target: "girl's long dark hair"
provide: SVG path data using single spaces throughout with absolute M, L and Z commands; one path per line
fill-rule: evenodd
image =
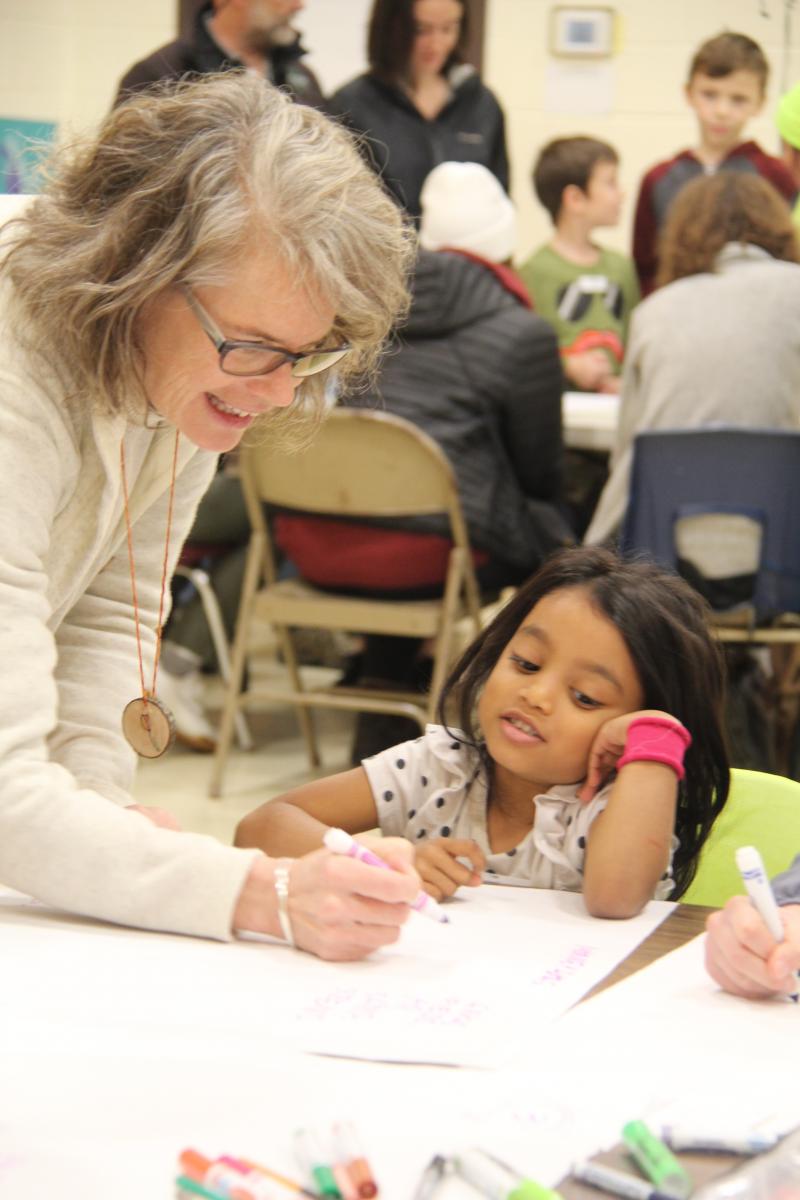
M 675 831 L 680 843 L 672 865 L 676 898 L 685 891 L 695 874 L 699 852 L 728 797 L 729 763 L 722 722 L 724 690 L 724 662 L 720 648 L 710 633 L 707 604 L 684 580 L 643 558 L 624 558 L 600 548 L 575 548 L 556 553 L 529 579 L 461 657 L 447 679 L 439 703 L 439 719 L 446 725 L 451 705 L 462 731 L 476 749 L 482 744 L 475 717 L 478 696 L 492 670 L 531 609 L 547 594 L 566 587 L 584 587 L 598 611 L 613 623 L 622 636 L 635 665 L 644 694 L 643 707 L 662 710 L 681 720 L 693 737 L 685 759 L 685 777 L 679 786 Z

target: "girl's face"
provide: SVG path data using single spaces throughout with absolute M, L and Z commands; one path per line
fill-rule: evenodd
M 421 74 L 433 75 L 440 73 L 458 43 L 463 13 L 460 0 L 416 0 L 413 7 L 414 38 L 409 65 L 412 78 Z
M 615 626 L 592 605 L 588 591 L 580 586 L 556 590 L 542 598 L 525 618 L 488 678 L 479 701 L 478 715 L 488 752 L 496 766 L 496 780 L 500 790 L 524 783 L 531 793 L 546 791 L 551 785 L 576 783 L 585 777 L 590 748 L 600 727 L 611 718 L 642 708 L 644 697 L 638 674 L 624 640 Z

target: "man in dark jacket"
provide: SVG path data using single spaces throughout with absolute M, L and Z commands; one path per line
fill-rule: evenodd
M 324 107 L 323 95 L 316 77 L 301 61 L 306 52 L 300 42 L 300 36 L 289 24 L 291 16 L 304 7 L 303 0 L 209 0 L 197 13 L 191 35 L 168 43 L 133 65 L 121 80 L 115 103 L 119 104 L 129 94 L 161 80 L 244 67 L 258 71 L 271 83 L 289 90 L 299 102 Z

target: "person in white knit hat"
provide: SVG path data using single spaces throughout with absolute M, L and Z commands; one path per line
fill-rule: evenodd
M 420 230 L 420 242 L 423 248 L 434 251 L 449 247 L 464 250 L 495 263 L 507 262 L 513 255 L 517 233 L 516 212 L 513 204 L 496 178 L 488 169 L 477 163 L 445 162 L 436 167 L 426 178 L 421 194 L 422 212 Z

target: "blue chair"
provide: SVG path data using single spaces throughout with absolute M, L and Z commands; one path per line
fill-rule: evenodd
M 800 432 L 722 427 L 706 427 L 688 430 L 644 432 L 635 439 L 629 501 L 621 538 L 622 551 L 645 551 L 662 564 L 687 574 L 677 544 L 677 523 L 711 514 L 749 519 L 759 531 L 759 543 L 747 603 L 734 605 L 730 616 L 741 616 L 744 629 L 717 629 L 720 637 L 727 641 L 788 642 L 800 640 L 800 629 L 766 629 L 781 614 L 800 614 Z M 724 623 L 724 613 L 718 613 L 719 626 Z
M 779 776 L 748 770 L 732 769 L 729 797 L 702 848 L 695 877 L 680 902 L 722 907 L 732 895 L 744 893 L 745 889 L 735 863 L 735 850 L 744 845 L 754 845 L 761 855 L 770 878 L 786 869 L 800 849 L 800 783 Z
M 644 432 L 635 439 L 629 500 L 621 537 L 621 550 L 646 552 L 658 562 L 681 573 L 704 593 L 712 604 L 715 635 L 723 642 L 777 645 L 773 655 L 774 710 L 748 713 L 745 732 L 757 733 L 759 749 L 754 760 L 771 770 L 778 765 L 794 778 L 800 778 L 800 723 L 798 717 L 800 666 L 800 432 L 711 426 L 698 429 Z M 728 558 L 727 535 L 732 532 L 733 555 L 740 553 L 742 525 L 750 538 L 751 561 L 745 574 L 724 571 Z M 697 560 L 710 550 L 725 573 L 735 576 L 722 584 L 707 578 Z M 686 554 L 687 530 L 697 555 Z M 775 719 L 774 746 L 768 726 Z M 743 760 L 750 766 L 753 756 L 746 752 Z M 717 523 L 708 533 L 709 518 Z M 719 597 L 727 590 L 727 603 Z

